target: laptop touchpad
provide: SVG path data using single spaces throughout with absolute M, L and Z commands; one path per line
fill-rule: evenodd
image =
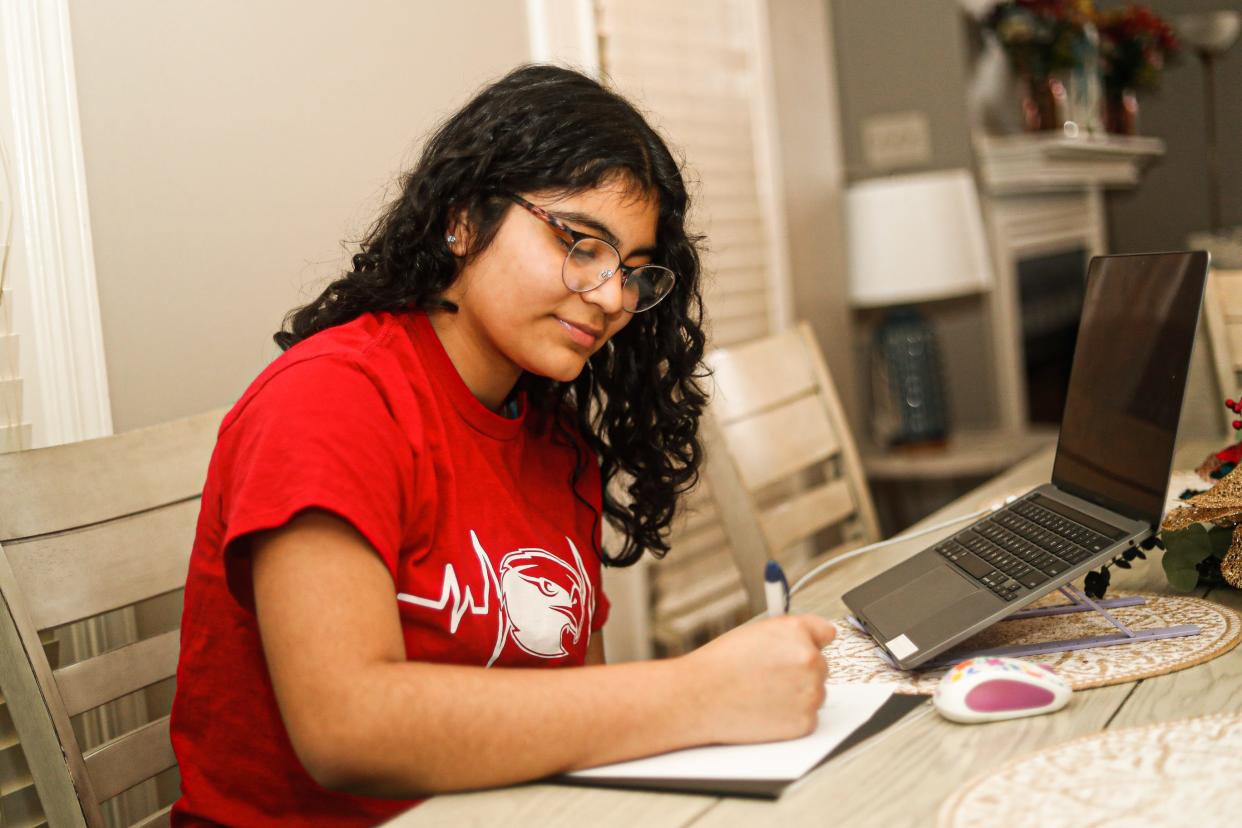
M 947 565 L 941 565 L 918 577 L 909 583 L 877 599 L 865 611 L 868 619 L 884 636 L 895 635 L 909 630 L 923 621 L 960 600 L 976 593 L 977 587 Z

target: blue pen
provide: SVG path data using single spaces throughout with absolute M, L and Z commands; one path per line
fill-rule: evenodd
M 765 565 L 764 575 L 765 587 L 764 585 L 768 616 L 773 617 L 785 614 L 789 609 L 790 600 L 789 585 L 782 567 L 775 560 L 768 560 Z

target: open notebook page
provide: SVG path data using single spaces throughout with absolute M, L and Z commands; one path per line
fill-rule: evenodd
M 786 782 L 795 780 L 813 768 L 840 743 L 875 714 L 892 693 L 892 685 L 870 684 L 866 685 L 830 685 L 824 706 L 820 708 L 818 729 L 806 737 L 784 741 L 743 745 L 720 745 L 687 749 L 580 771 L 566 775 L 566 781 L 607 780 L 617 782 L 632 780 L 636 787 L 643 787 L 643 781 L 674 780 L 686 783 L 685 787 L 696 787 L 694 781 L 724 780 Z

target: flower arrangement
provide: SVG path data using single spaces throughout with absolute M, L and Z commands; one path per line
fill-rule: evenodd
M 1122 134 L 1138 133 L 1138 90 L 1155 88 L 1163 68 L 1179 55 L 1181 48 L 1170 24 L 1146 6 L 1132 3 L 1123 7 L 1097 12 L 1092 0 L 999 0 L 981 20 L 983 29 L 995 36 L 1015 74 L 1023 80 L 1023 110 L 1028 130 L 1059 129 L 1067 119 L 1076 121 L 1079 128 L 1098 129 L 1101 115 L 1107 131 Z M 1069 77 L 1072 87 L 1067 94 L 1064 81 Z
M 1180 54 L 1180 44 L 1170 25 L 1149 8 L 1141 5 L 1131 4 L 1123 8 L 1099 12 L 1095 20 L 1100 40 L 1101 73 L 1106 89 L 1151 89 L 1156 87 L 1163 68 Z
M 1023 77 L 1046 78 L 1057 72 L 1071 69 L 1076 65 L 1085 26 L 1091 21 L 1094 11 L 1092 0 L 1006 0 L 997 4 L 982 21 L 985 30 L 993 32 L 1006 53 L 1015 72 Z
M 1203 491 L 1188 490 L 1181 495 L 1186 505 L 1169 513 L 1163 522 L 1158 537 L 1165 550 L 1163 565 L 1170 586 L 1186 592 L 1200 584 L 1242 587 L 1242 443 L 1238 442 L 1208 456 L 1196 470 L 1201 479 L 1214 481 L 1210 489 Z M 1242 401 L 1227 399 L 1224 405 L 1234 413 L 1242 416 Z M 1242 430 L 1242 418 L 1232 421 L 1234 430 Z

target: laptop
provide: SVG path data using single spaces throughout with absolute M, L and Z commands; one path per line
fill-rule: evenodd
M 1050 592 L 1082 576 L 1151 536 L 1162 516 L 1176 435 L 1208 268 L 1207 252 L 1098 256 L 1089 261 L 1082 312 L 1051 480 L 844 594 L 843 601 L 857 621 L 901 669 L 914 668 Z

